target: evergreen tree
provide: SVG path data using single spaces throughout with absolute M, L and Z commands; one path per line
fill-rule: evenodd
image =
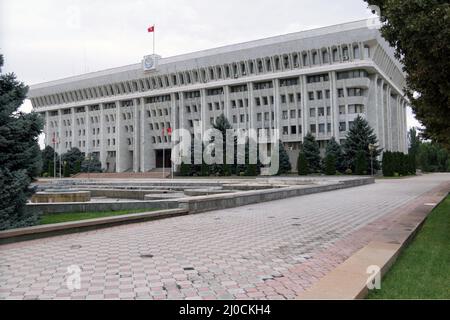
M 302 150 L 301 152 L 300 150 L 297 162 L 297 167 L 298 175 L 304 176 L 308 175 L 309 171 L 308 164 L 305 154 Z
M 90 156 L 84 159 L 78 169 L 79 159 L 77 162 L 75 168 L 75 174 L 79 172 L 88 173 L 88 172 L 93 173 L 99 173 L 103 172 L 101 163 L 98 158 L 97 156 L 91 154 Z
M 214 148 L 222 148 L 223 152 L 223 164 L 221 165 L 218 164 L 213 167 L 213 173 L 221 175 L 228 176 L 232 175 L 232 169 L 229 164 L 226 163 L 226 134 L 227 130 L 232 129 L 232 126 L 224 114 L 220 114 L 216 119 L 212 126 L 214 129 L 218 130 L 222 133 L 222 137 L 223 145 L 217 146 Z M 234 159 L 236 159 L 237 140 L 235 137 L 234 142 Z M 211 142 L 214 143 L 214 141 Z
M 67 151 L 68 152 L 62 155 L 62 159 L 63 163 L 67 162 L 70 174 L 75 174 L 81 172 L 81 164 L 84 160 L 84 156 L 82 152 L 77 148 L 71 148 L 71 149 Z
M 331 153 L 330 153 L 326 155 L 325 160 L 325 174 L 328 175 L 335 175 L 336 173 L 336 162 L 335 155 Z
M 363 150 L 359 150 L 357 153 L 356 157 L 355 166 L 355 174 L 358 175 L 366 175 L 368 166 L 367 165 L 366 155 L 364 151 Z
M 27 95 L 28 87 L 16 80 L 15 74 L 0 74 L 0 230 L 27 226 L 35 224 L 38 219 L 37 215 L 25 210 L 26 200 L 34 192 L 29 187 L 32 180 L 39 175 L 42 169 L 42 159 L 37 140 L 43 128 L 43 122 L 40 116 L 33 112 L 28 114 L 18 111 Z M 3 65 L 3 56 L 0 54 L 0 72 Z
M 180 166 L 180 175 L 183 176 L 190 176 L 191 174 L 191 166 L 187 164 L 184 162 L 182 162 Z
M 348 133 L 345 140 L 343 147 L 345 162 L 348 168 L 355 172 L 356 170 L 356 160 L 358 152 L 364 152 L 366 167 L 363 171 L 371 172 L 371 158 L 373 161 L 373 165 L 374 171 L 379 169 L 379 165 L 378 158 L 382 151 L 380 148 L 375 147 L 371 154 L 369 150 L 369 145 L 377 146 L 378 141 L 373 129 L 369 125 L 365 119 L 358 115 Z
M 47 172 L 49 177 L 54 177 L 54 163 L 55 162 L 52 161 L 48 162 L 48 167 Z
M 391 152 L 387 151 L 386 150 L 383 154 L 382 163 L 382 168 L 383 176 L 388 177 L 392 177 L 394 174 L 392 166 L 392 161 Z
M 58 159 L 58 156 L 54 149 L 50 146 L 46 146 L 41 152 L 42 160 L 42 172 L 47 172 L 48 176 L 53 176 L 54 172 L 53 171 L 53 165 L 50 167 L 52 167 L 52 171 L 50 172 L 49 170 L 50 166 L 50 162 L 52 162 L 53 163 L 55 159 Z
M 66 162 L 67 161 L 63 162 L 63 177 L 70 177 L 70 171 L 68 163 Z
M 278 175 L 283 174 L 285 174 L 291 172 L 291 168 L 292 169 L 288 154 L 287 153 L 281 140 L 278 141 L 279 149 L 279 166 Z
M 316 173 L 320 171 L 320 163 L 321 159 L 320 154 L 320 150 L 319 145 L 315 139 L 315 137 L 310 133 L 309 133 L 305 136 L 304 141 L 302 147 L 302 152 L 303 152 L 307 162 L 308 168 L 309 173 Z
M 342 149 L 341 145 L 337 143 L 337 142 L 333 136 L 328 142 L 327 145 L 325 154 L 325 158 L 326 160 L 328 155 L 332 155 L 334 157 L 335 165 L 336 166 L 335 170 L 342 172 L 344 172 L 346 168 L 345 167 Z M 326 166 L 325 164 L 324 167 Z

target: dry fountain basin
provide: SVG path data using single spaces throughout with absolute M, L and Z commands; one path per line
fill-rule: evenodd
M 32 203 L 54 203 L 75 202 L 89 202 L 91 199 L 91 195 L 90 191 L 82 191 L 70 189 L 47 189 L 47 190 L 40 192 L 35 193 L 32 197 L 31 200 Z

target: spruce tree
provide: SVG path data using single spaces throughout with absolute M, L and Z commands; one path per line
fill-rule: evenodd
M 297 162 L 297 167 L 298 175 L 304 176 L 308 175 L 309 171 L 307 159 L 306 160 L 305 154 L 302 150 L 301 152 L 300 150 Z
M 329 154 L 327 154 L 325 158 L 325 174 L 328 175 L 335 175 L 336 173 L 336 162 L 335 155 L 331 153 Z
M 373 129 L 369 125 L 366 119 L 358 115 L 348 133 L 343 146 L 344 155 L 346 166 L 356 172 L 356 160 L 358 152 L 363 152 L 365 158 L 365 162 L 367 166 L 364 171 L 369 172 L 371 171 L 371 159 L 372 157 L 374 170 L 379 170 L 379 161 L 377 160 L 382 151 L 381 149 L 375 147 L 371 155 L 369 149 L 369 145 L 377 146 L 378 141 Z
M 320 149 L 318 144 L 314 136 L 310 133 L 309 133 L 305 136 L 302 148 L 302 150 L 304 154 L 307 161 L 309 172 L 310 173 L 316 173 L 320 171 L 320 163 L 321 159 L 320 154 Z
M 366 175 L 368 171 L 367 170 L 367 165 L 366 156 L 363 150 L 361 150 L 357 152 L 355 164 L 355 174 L 358 175 Z
M 50 146 L 46 146 L 41 152 L 42 160 L 42 173 L 47 172 L 48 176 L 53 176 L 54 172 L 53 171 L 53 165 L 51 165 L 52 170 L 51 172 L 49 171 L 50 167 L 50 161 L 52 164 L 56 158 L 57 160 L 58 156 L 54 149 Z
M 336 168 L 334 169 L 340 172 L 344 172 L 346 168 L 345 167 L 342 149 L 341 145 L 337 143 L 337 142 L 333 136 L 328 142 L 327 145 L 325 155 L 325 159 L 323 160 L 326 160 L 328 155 L 332 155 L 334 158 Z
M 0 230 L 29 226 L 35 224 L 39 218 L 25 209 L 27 199 L 34 192 L 29 187 L 30 183 L 39 175 L 42 169 L 42 159 L 37 139 L 43 128 L 43 122 L 40 116 L 33 112 L 28 114 L 18 111 L 27 95 L 28 87 L 16 80 L 16 76 L 12 73 L 9 74 L 0 74 Z M 0 72 L 3 65 L 3 56 L 0 54 Z
M 278 175 L 281 174 L 285 174 L 291 172 L 291 168 L 292 169 L 288 154 L 287 153 L 281 140 L 278 141 L 279 149 L 279 166 Z

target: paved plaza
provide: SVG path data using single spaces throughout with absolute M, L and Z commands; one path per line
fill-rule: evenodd
M 378 180 L 375 184 L 229 209 L 167 219 L 147 222 L 0 246 L 0 299 L 293 299 L 371 240 L 376 232 L 389 226 L 399 213 L 399 208 L 406 206 L 419 196 L 450 180 L 450 174 L 433 174 L 419 177 L 394 180 Z M 67 268 L 74 265 L 81 269 L 81 289 L 70 291 L 65 283 L 69 275 Z

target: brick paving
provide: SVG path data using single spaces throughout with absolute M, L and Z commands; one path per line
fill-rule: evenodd
M 450 180 L 450 174 L 435 174 L 407 179 L 378 181 L 373 185 L 299 197 L 194 215 L 123 226 L 0 246 L 0 299 L 293 299 L 360 248 L 369 242 L 377 231 L 387 227 L 401 212 L 399 208 L 409 205 L 419 196 Z M 73 265 L 79 266 L 81 270 L 81 289 L 71 291 L 65 283 L 69 275 L 67 268 Z

